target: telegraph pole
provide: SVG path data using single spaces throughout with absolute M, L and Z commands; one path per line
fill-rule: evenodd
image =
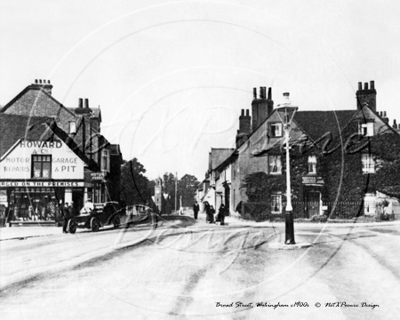
M 177 180 L 178 176 L 176 171 L 175 182 L 175 213 L 177 213 Z

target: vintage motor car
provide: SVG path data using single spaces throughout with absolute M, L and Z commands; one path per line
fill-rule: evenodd
M 69 220 L 67 230 L 72 234 L 76 233 L 77 228 L 85 228 L 90 229 L 94 232 L 98 231 L 100 227 L 108 225 L 112 225 L 116 228 L 120 227 L 121 221 L 121 216 L 122 214 L 120 206 L 118 202 L 108 202 L 104 203 L 97 203 L 93 204 L 93 209 L 82 208 L 79 215 L 74 217 Z

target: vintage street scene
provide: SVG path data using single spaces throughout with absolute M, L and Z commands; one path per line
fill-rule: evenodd
M 1 56 L 0 101 L 0 319 L 8 319 L 352 319 L 397 319 L 400 309 L 400 204 L 400 121 L 398 89 L 400 82 L 400 46 L 397 42 L 400 5 L 393 1 L 337 1 L 333 3 L 313 1 L 202 1 L 75 1 L 19 0 L 0 3 Z

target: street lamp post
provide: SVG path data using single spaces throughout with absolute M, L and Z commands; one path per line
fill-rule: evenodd
M 281 107 L 277 108 L 278 114 L 282 121 L 285 133 L 286 155 L 286 197 L 285 220 L 285 244 L 291 245 L 295 244 L 294 229 L 293 215 L 293 211 L 291 195 L 291 187 L 290 164 L 290 153 L 289 155 L 290 148 L 289 144 L 290 136 L 290 125 L 296 111 L 297 111 L 297 107 L 291 107 L 289 99 L 289 93 L 284 93 L 285 102 L 279 106 Z M 281 113 L 283 113 L 283 117 L 282 119 Z

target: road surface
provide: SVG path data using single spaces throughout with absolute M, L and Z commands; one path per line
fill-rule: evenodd
M 296 224 L 296 241 L 313 243 L 309 249 L 278 250 L 271 246 L 274 241 L 282 242 L 284 237 L 283 226 L 244 227 L 240 225 L 218 226 L 183 217 L 177 224 L 170 221 L 163 222 L 155 229 L 145 224 L 134 226 L 128 229 L 106 230 L 98 233 L 80 232 L 74 235 L 57 235 L 46 238 L 1 241 L 1 276 L 0 319 L 294 319 L 397 319 L 400 312 L 397 300 L 400 295 L 400 226 L 378 227 L 345 227 Z

